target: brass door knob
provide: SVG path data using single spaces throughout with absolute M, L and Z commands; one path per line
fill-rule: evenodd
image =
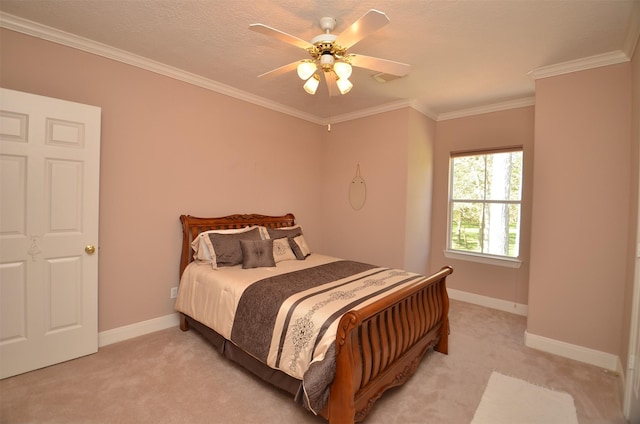
M 94 245 L 87 245 L 85 248 L 85 252 L 90 255 L 94 253 L 95 251 L 96 250 Z

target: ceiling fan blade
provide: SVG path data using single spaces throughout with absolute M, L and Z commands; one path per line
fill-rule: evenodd
M 335 43 L 344 48 L 347 49 L 354 45 L 368 35 L 378 30 L 388 24 L 390 21 L 386 14 L 375 9 L 371 9 L 364 15 L 339 35 L 335 41 Z
M 348 57 L 352 66 L 360 67 L 401 77 L 407 75 L 410 70 L 410 65 L 403 63 L 357 54 L 350 54 Z
M 298 65 L 301 61 L 297 61 L 291 63 L 272 70 L 259 75 L 258 74 L 258 78 L 265 77 L 273 77 L 278 76 L 291 71 L 296 70 Z
M 323 72 L 330 97 L 337 96 L 341 95 L 336 84 L 336 74 L 333 72 Z
M 250 24 L 249 29 L 254 31 L 277 39 L 284 42 L 295 46 L 300 48 L 307 49 L 314 46 L 312 44 L 304 40 L 271 27 L 259 23 L 257 24 Z

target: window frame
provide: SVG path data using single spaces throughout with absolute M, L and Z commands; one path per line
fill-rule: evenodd
M 447 227 L 446 246 L 444 252 L 444 256 L 448 258 L 501 266 L 512 268 L 520 268 L 522 262 L 520 258 L 521 252 L 522 218 L 523 210 L 524 170 L 525 156 L 524 147 L 520 145 L 497 148 L 492 148 L 450 152 L 449 158 L 447 214 Z M 454 202 L 470 202 L 483 204 L 483 207 L 490 204 L 518 205 L 519 207 L 517 244 L 518 243 L 518 257 L 460 250 L 452 248 L 452 222 L 453 206 Z M 510 152 L 521 152 L 522 156 L 522 162 L 520 186 L 520 196 L 519 200 L 466 199 L 453 199 L 454 188 L 453 161 L 456 157 L 489 155 Z

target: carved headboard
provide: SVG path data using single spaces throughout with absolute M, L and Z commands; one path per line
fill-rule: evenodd
M 248 226 L 257 225 L 273 228 L 278 228 L 291 226 L 295 225 L 295 218 L 293 214 L 289 213 L 281 216 L 271 216 L 256 214 L 236 214 L 222 217 L 210 218 L 203 218 L 186 215 L 180 215 L 183 231 L 183 236 L 180 267 L 180 277 L 188 264 L 192 261 L 193 257 L 191 249 L 191 242 L 202 232 L 211 230 L 244 228 Z

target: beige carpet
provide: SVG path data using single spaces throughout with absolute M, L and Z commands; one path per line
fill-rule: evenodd
M 267 385 L 221 357 L 198 334 L 173 328 L 101 348 L 97 354 L 0 381 L 0 422 L 4 424 L 58 423 L 71 424 L 126 424 L 305 423 L 316 424 L 326 422 L 295 405 L 290 396 Z M 568 393 L 573 397 L 580 424 L 623 424 L 616 376 L 598 368 L 530 349 L 523 345 L 526 318 L 461 302 L 451 301 L 451 332 L 448 355 L 430 352 L 414 375 L 404 386 L 387 392 L 375 405 L 365 424 L 470 423 L 493 371 L 525 380 L 537 385 Z
M 473 417 L 472 424 L 578 424 L 576 412 L 572 396 L 566 393 L 549 389 L 529 383 L 523 380 L 493 372 L 490 377 L 486 388 L 482 396 L 481 401 Z

